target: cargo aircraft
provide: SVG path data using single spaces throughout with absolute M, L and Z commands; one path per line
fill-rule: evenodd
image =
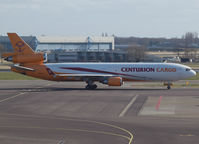
M 95 82 L 99 82 L 111 86 L 120 86 L 126 81 L 160 81 L 164 83 L 169 90 L 171 88 L 172 82 L 184 79 L 189 78 L 196 75 L 196 72 L 189 67 L 181 64 L 167 63 L 85 63 L 87 62 L 81 63 L 45 63 L 47 60 L 47 54 L 41 52 L 37 53 L 33 51 L 31 47 L 15 33 L 8 33 L 8 36 L 11 42 L 14 52 L 10 53 L 5 53 L 2 55 L 4 59 L 8 61 L 12 61 L 14 64 L 11 68 L 12 71 L 22 74 L 41 79 L 55 81 L 82 81 L 87 82 L 86 89 L 97 89 Z

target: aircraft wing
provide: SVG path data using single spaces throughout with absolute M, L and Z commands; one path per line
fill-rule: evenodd
M 106 77 L 119 76 L 117 75 L 111 74 L 107 74 L 93 73 L 70 73 L 58 74 L 54 72 L 49 68 L 47 68 L 47 70 L 49 74 L 55 76 L 53 77 L 58 77 L 56 76 L 61 77 Z
M 56 74 L 56 76 L 65 77 L 69 76 L 70 77 L 110 77 L 115 76 L 117 75 L 105 74 Z
M 34 71 L 34 69 L 26 67 L 25 67 L 18 65 L 13 65 L 12 67 L 17 69 L 22 70 Z

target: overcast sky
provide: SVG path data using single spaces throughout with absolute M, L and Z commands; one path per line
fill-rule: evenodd
M 22 35 L 58 35 L 77 36 L 100 35 L 106 32 L 110 35 L 123 36 L 154 37 L 179 37 L 186 32 L 199 32 L 199 0 L 0 0 L 0 34 L 4 35 L 8 32 L 16 32 Z

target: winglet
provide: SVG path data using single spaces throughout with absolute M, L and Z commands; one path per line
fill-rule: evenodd
M 34 52 L 30 46 L 22 39 L 15 33 L 7 33 L 10 40 L 15 53 L 18 55 L 19 53 L 19 55 L 28 54 L 34 54 Z

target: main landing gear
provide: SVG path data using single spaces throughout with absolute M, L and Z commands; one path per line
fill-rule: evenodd
M 95 85 L 93 81 L 88 81 L 86 82 L 87 84 L 85 88 L 89 90 L 93 90 L 97 88 L 97 87 L 96 83 Z

